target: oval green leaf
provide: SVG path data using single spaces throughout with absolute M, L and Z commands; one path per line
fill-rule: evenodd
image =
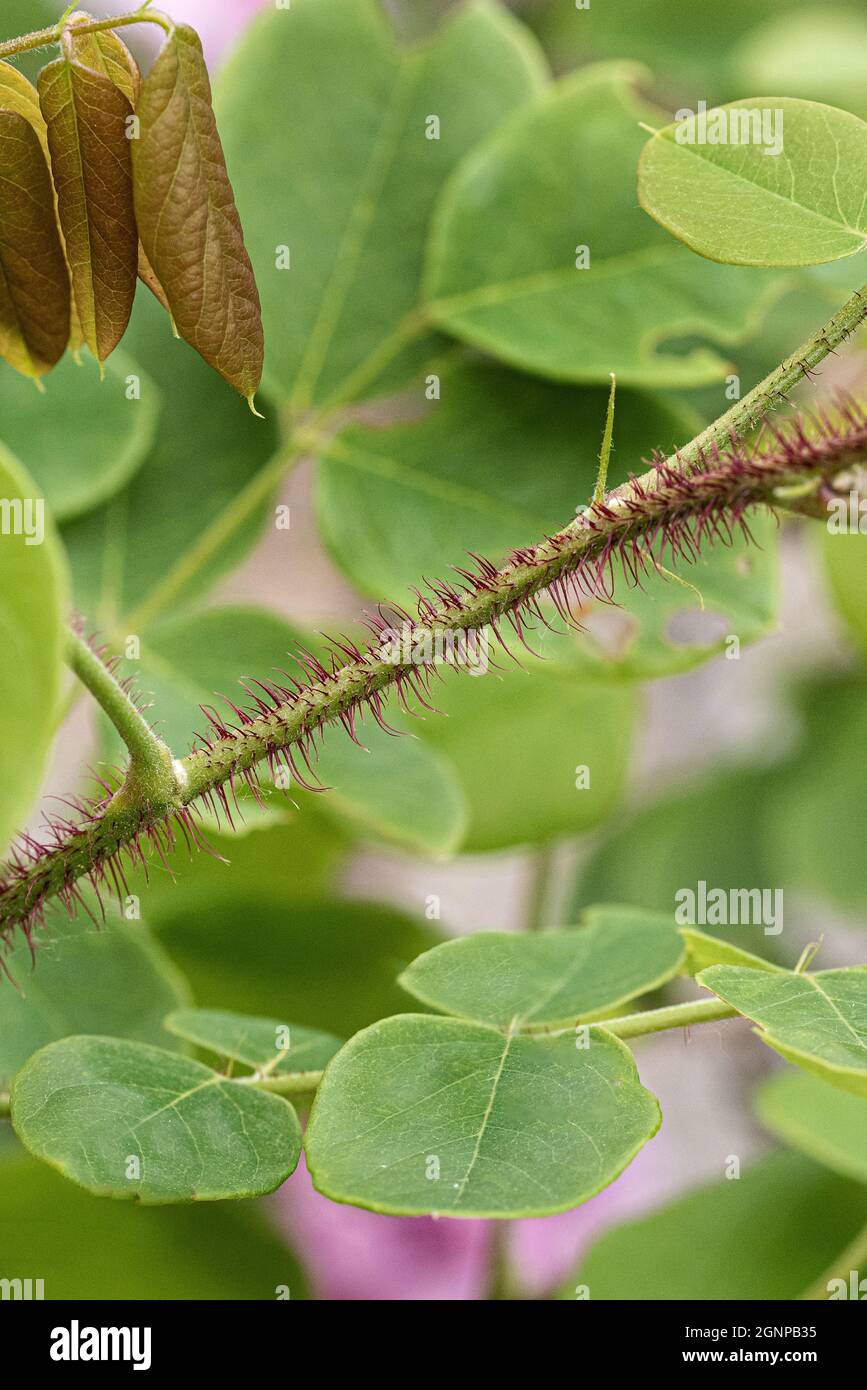
M 757 1031 L 762 1040 L 788 1060 L 816 1074 L 833 1085 L 867 1097 L 867 966 L 798 974 L 791 972 L 772 973 L 733 966 L 717 965 L 704 970 L 695 978 L 703 985 L 760 1026 Z
M 704 257 L 732 265 L 768 267 L 815 265 L 855 254 L 867 247 L 867 206 L 863 195 L 867 177 L 867 124 L 854 115 L 823 104 L 790 98 L 749 98 L 687 116 L 657 132 L 644 148 L 639 165 L 639 200 L 646 211 L 673 235 Z
M 80 1036 L 53 1043 L 36 1053 L 17 1075 L 12 1092 L 12 1122 L 19 1137 L 31 1152 L 95 1194 L 149 1204 L 251 1197 L 274 1191 L 296 1168 L 302 1137 L 296 1113 L 287 1101 L 225 1077 L 191 1059 L 147 1045 L 112 1038 Z
M 621 1042 L 597 1028 L 589 1029 L 587 1048 L 576 1047 L 574 1038 L 517 1038 L 469 1021 L 406 1015 L 388 1019 L 355 1036 L 331 1062 L 316 1096 L 306 1137 L 307 1161 L 317 1189 L 333 1200 L 397 1215 L 435 1214 L 464 1217 L 514 1217 L 550 1215 L 579 1205 L 613 1181 L 657 1130 L 661 1119 L 656 1099 L 642 1087 L 631 1055 Z
M 136 218 L 145 255 L 161 285 L 180 335 L 251 404 L 261 381 L 264 352 L 260 302 L 212 108 L 210 81 L 199 37 L 189 26 L 179 25 L 167 37 L 156 62 L 144 80 L 139 101 L 140 138 L 132 142 Z
M 518 1030 L 598 1018 L 628 1000 L 655 988 L 675 976 L 684 959 L 684 946 L 671 918 L 642 912 L 638 909 L 609 906 L 588 909 L 582 929 L 567 928 L 525 935 L 485 931 L 445 943 L 417 958 L 397 981 L 418 1000 L 436 1010 L 496 1026 Z
M 699 345 L 679 354 L 665 349 L 671 339 L 701 337 L 726 346 L 749 337 L 786 284 L 781 274 L 708 267 L 676 246 L 636 207 L 635 168 L 644 138 L 638 122 L 658 123 L 658 113 L 635 97 L 631 85 L 645 72 L 628 64 L 600 64 L 569 77 L 507 119 L 463 161 L 448 184 L 439 203 L 430 239 L 425 289 L 429 315 L 437 326 L 521 369 L 560 380 L 607 383 L 613 370 L 620 386 L 694 387 L 724 378 L 731 369 L 719 354 Z
M 44 500 L 13 458 L 0 449 L 0 634 L 3 650 L 0 677 L 0 854 L 14 831 L 22 827 L 41 783 L 46 758 L 55 732 L 62 671 L 62 654 L 66 599 L 65 565 L 53 531 L 44 513 Z
M 0 109 L 0 356 L 23 375 L 38 379 L 51 370 L 65 352 L 70 332 L 71 296 L 68 270 L 56 218 L 53 186 L 40 139 L 29 119 L 15 110 Z
M 251 1068 L 259 1077 L 278 1079 L 281 1094 L 287 1094 L 287 1081 L 297 1081 L 299 1092 L 311 1087 L 311 1074 L 320 1074 L 342 1045 L 341 1040 L 328 1033 L 274 1020 L 225 1011 L 205 1009 L 183 1009 L 172 1012 L 164 1021 L 169 1032 L 217 1055 L 238 1061 Z

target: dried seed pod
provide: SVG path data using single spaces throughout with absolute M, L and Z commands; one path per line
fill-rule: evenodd
M 138 241 L 132 191 L 132 164 L 127 123 L 133 112 L 128 96 L 104 72 L 87 65 L 79 55 L 80 44 L 93 56 L 87 36 L 77 37 L 67 28 L 62 37 L 62 57 L 41 71 L 38 81 L 40 104 L 47 123 L 50 154 L 60 218 L 72 274 L 74 297 L 85 341 L 98 362 L 104 362 L 124 334 L 129 321 L 135 293 L 138 259 Z M 120 60 L 114 58 L 111 66 L 120 71 Z M 98 45 L 98 52 L 103 55 L 108 45 Z
M 132 142 L 136 215 L 144 252 L 164 291 L 179 334 L 252 405 L 262 374 L 264 343 L 259 296 L 247 251 L 212 107 L 210 83 L 199 37 L 189 26 L 179 26 L 169 34 L 151 72 L 144 78 L 138 108 L 141 138 Z
M 18 111 L 0 110 L 0 355 L 19 372 L 38 380 L 58 362 L 66 348 L 70 332 L 70 281 L 56 218 L 53 186 L 42 146 L 34 125 Z

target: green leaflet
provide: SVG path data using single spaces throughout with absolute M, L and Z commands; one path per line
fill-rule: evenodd
M 300 1154 L 301 1134 L 296 1114 L 287 1101 L 222 1076 L 194 1060 L 140 1043 L 111 1038 L 79 1036 L 52 1043 L 35 1054 L 17 1075 L 12 1090 L 12 1118 L 16 1133 L 29 1150 L 95 1194 L 136 1201 L 147 1205 L 181 1201 L 209 1201 L 256 1196 L 275 1190 L 294 1170 Z
M 805 266 L 856 254 L 867 246 L 867 210 L 862 196 L 867 175 L 867 124 L 851 114 L 826 105 L 790 98 L 750 98 L 692 116 L 661 129 L 646 145 L 639 164 L 639 196 L 642 206 L 665 228 L 699 254 L 715 261 L 744 266 Z
M 331 1199 L 397 1215 L 437 1214 L 466 1217 L 542 1216 L 569 1209 L 593 1196 L 615 1178 L 657 1130 L 661 1117 L 656 1099 L 641 1086 L 631 1054 L 615 1037 L 591 1027 L 586 1048 L 576 1048 L 574 1038 L 519 1038 L 466 1020 L 404 1015 L 382 1021 L 354 1037 L 330 1064 L 314 1102 L 305 1144 L 308 1163 L 316 1188 Z
M 82 371 L 69 356 L 57 365 L 47 385 L 44 399 L 33 391 L 32 384 L 24 378 L 8 376 L 3 383 L 0 439 L 20 458 L 34 478 L 56 521 L 63 523 L 84 514 L 116 494 L 130 482 L 149 454 L 155 441 L 162 399 L 153 381 L 123 352 L 117 353 L 106 366 L 106 379 L 100 383 L 95 373 Z
M 319 1074 L 342 1045 L 340 1039 L 322 1031 L 287 1024 L 278 1020 L 254 1017 L 226 1011 L 203 1009 L 186 1009 L 173 1012 L 165 1020 L 166 1029 L 176 1036 L 219 1056 L 239 1061 L 253 1070 L 257 1075 L 278 1081 L 281 1094 L 288 1094 L 288 1083 L 297 1083 L 297 1091 L 302 1092 L 311 1088 L 310 1073 Z
M 526 935 L 486 931 L 442 944 L 418 957 L 399 978 L 399 983 L 419 1001 L 439 1011 L 513 1030 L 552 1026 L 598 1018 L 631 999 L 670 980 L 682 963 L 685 949 L 671 918 L 630 909 L 608 906 L 589 909 L 580 929 L 565 928 Z
M 358 832 L 394 843 L 413 852 L 439 857 L 457 849 L 466 826 L 466 807 L 456 773 L 444 758 L 415 737 L 392 738 L 369 717 L 358 725 L 359 748 L 339 724 L 325 732 L 321 752 L 311 763 L 328 793 L 314 798 L 320 810 Z M 226 607 L 180 619 L 155 629 L 142 645 L 141 660 L 129 665 L 138 689 L 153 697 L 163 736 L 176 751 L 188 751 L 197 732 L 206 732 L 209 723 L 199 706 L 216 706 L 231 715 L 219 696 L 249 704 L 252 697 L 239 687 L 239 673 L 248 683 L 254 679 L 286 681 L 279 668 L 302 675 L 293 656 L 304 646 L 317 647 L 317 642 L 263 609 Z M 117 736 L 107 731 L 112 762 L 119 753 Z M 411 733 L 412 725 L 395 711 L 395 723 Z M 303 789 L 297 784 L 281 788 L 293 798 Z M 307 782 L 312 782 L 300 760 L 299 767 Z
M 756 1110 L 761 1121 L 777 1138 L 844 1176 L 867 1184 L 867 1099 L 841 1090 L 805 1072 L 788 1070 L 771 1078 L 761 1086 L 756 1099 Z
M 702 346 L 677 354 L 664 350 L 670 339 L 699 336 L 727 346 L 749 336 L 786 283 L 781 275 L 709 268 L 670 242 L 635 205 L 635 165 L 644 140 L 638 121 L 658 122 L 658 113 L 634 97 L 631 84 L 644 73 L 631 64 L 594 66 L 568 78 L 510 117 L 459 166 L 440 200 L 430 239 L 425 287 L 429 315 L 439 327 L 521 369 L 560 380 L 607 383 L 613 370 L 620 386 L 695 387 L 725 377 L 727 366 L 718 354 Z
M 21 467 L 4 450 L 0 450 L 0 633 L 4 657 L 0 663 L 0 781 L 0 853 L 6 847 L 13 832 L 21 828 L 37 794 L 54 734 L 61 686 L 63 633 L 66 616 L 66 575 L 62 554 L 49 520 L 44 516 L 44 501 Z
M 727 941 L 720 940 L 693 928 L 680 928 L 680 934 L 686 948 L 686 959 L 683 972 L 695 976 L 711 965 L 732 965 L 767 971 L 780 971 L 781 967 L 736 946 Z
M 545 66 L 528 32 L 498 4 L 473 2 L 448 16 L 431 40 L 409 50 L 398 45 L 378 0 L 293 0 L 292 6 L 257 18 L 233 53 L 217 82 L 217 108 L 262 295 L 267 342 L 266 384 L 274 396 L 289 397 L 299 413 L 338 394 L 364 395 L 400 380 L 407 366 L 406 346 L 423 327 L 415 320 L 429 217 L 443 183 L 460 159 L 510 111 L 540 88 Z M 399 358 L 385 383 L 381 375 L 394 354 Z M 410 371 L 424 358 L 409 350 Z M 424 335 L 422 352 L 430 349 L 430 332 Z
M 567 1299 L 661 1301 L 791 1300 L 799 1298 L 844 1251 L 867 1219 L 867 1187 L 841 1179 L 794 1153 L 775 1153 L 744 1171 L 738 1180 L 725 1179 L 678 1198 L 650 1216 L 608 1232 L 593 1246 L 577 1273 L 566 1282 L 560 1297 Z
M 833 1085 L 867 1097 L 867 966 L 800 974 L 782 971 L 774 973 L 717 964 L 699 973 L 696 980 L 759 1025 L 758 1034 L 764 1042 L 790 1061 L 820 1076 Z
M 50 927 L 37 936 L 38 968 L 34 969 L 28 944 L 22 941 L 4 960 L 16 986 L 0 989 L 0 1092 L 8 1092 L 14 1074 L 34 1052 L 46 1044 L 76 1033 L 99 1033 L 167 1047 L 169 1041 L 162 1024 L 166 1013 L 190 1001 L 185 983 L 163 951 L 140 923 L 105 925 L 99 932 L 87 918 L 67 924 L 59 911 L 51 915 Z
M 71 308 L 69 276 L 55 216 L 54 193 L 40 138 L 30 118 L 13 110 L 0 109 L 0 356 L 19 372 L 37 380 L 54 366 L 65 351 L 69 337 Z
M 127 96 L 106 73 L 86 65 L 71 34 L 65 35 L 62 57 L 41 70 L 38 81 L 40 105 L 47 124 L 52 170 L 76 307 L 85 343 L 99 363 L 105 362 L 124 334 L 132 311 L 137 275 L 138 239 L 133 201 L 131 145 L 127 124 L 133 110 Z
M 146 258 L 158 278 L 181 336 L 252 405 L 261 380 L 264 348 L 259 295 L 247 252 L 212 108 L 210 82 L 198 35 L 189 26 L 179 25 L 167 37 L 155 63 L 142 85 L 138 108 L 140 138 L 132 143 L 136 219 Z

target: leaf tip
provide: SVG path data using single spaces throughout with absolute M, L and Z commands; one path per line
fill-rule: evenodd
M 264 420 L 267 418 L 256 408 L 255 392 L 251 392 L 246 398 L 251 413 L 258 419 Z

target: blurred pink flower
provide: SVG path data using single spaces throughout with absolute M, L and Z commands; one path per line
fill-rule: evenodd
M 165 8 L 174 20 L 191 24 L 200 34 L 209 64 L 220 59 L 259 10 L 273 7 L 274 0 L 165 0 Z M 117 13 L 117 6 L 114 0 L 97 0 L 86 7 L 92 12 L 105 15 Z M 142 26 L 143 30 L 153 26 Z

